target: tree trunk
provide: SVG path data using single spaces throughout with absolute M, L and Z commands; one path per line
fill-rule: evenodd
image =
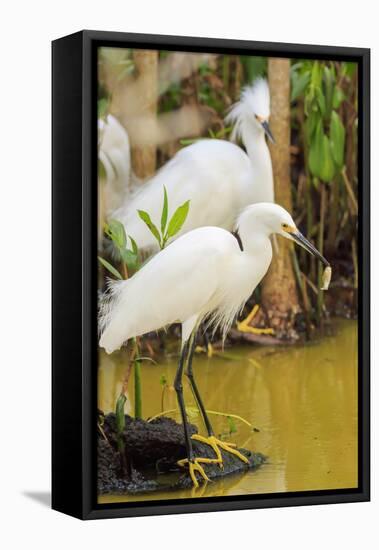
M 158 52 L 153 50 L 134 50 L 133 56 L 138 76 L 138 91 L 139 95 L 138 100 L 141 110 L 138 114 L 143 122 L 146 132 L 151 133 L 151 129 L 156 125 L 155 121 L 157 114 L 158 86 Z M 142 139 L 146 144 L 132 147 L 132 166 L 135 174 L 140 178 L 144 179 L 154 174 L 156 169 L 156 144 L 150 142 L 148 134 L 146 140 Z M 139 132 L 141 138 L 142 128 Z
M 277 143 L 270 148 L 272 158 L 274 177 L 275 202 L 282 206 L 292 214 L 290 167 L 290 63 L 289 59 L 269 58 L 268 63 L 268 75 L 271 99 L 271 111 L 270 124 Z M 274 330 L 277 337 L 285 339 L 297 339 L 297 334 L 294 328 L 295 318 L 300 309 L 292 261 L 292 243 L 284 238 L 277 237 L 278 251 L 274 246 L 273 260 L 268 273 L 263 281 L 262 294 L 262 305 L 266 313 L 269 324 Z

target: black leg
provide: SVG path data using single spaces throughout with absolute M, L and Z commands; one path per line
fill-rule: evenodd
M 206 327 L 204 330 L 203 337 L 206 350 L 207 348 L 208 350 L 208 347 L 210 343 L 210 341 L 208 335 Z
M 212 346 L 207 330 L 206 326 L 204 329 L 203 336 L 204 343 L 207 355 L 208 355 L 209 358 L 211 356 L 209 352 L 210 352 L 210 348 L 212 348 Z
M 177 371 L 174 382 L 174 387 L 177 394 L 177 398 L 181 414 L 184 431 L 186 445 L 187 451 L 187 457 L 189 461 L 193 461 L 193 451 L 191 439 L 189 433 L 188 427 L 188 423 L 183 395 L 182 377 L 183 373 L 184 366 L 186 358 L 189 348 L 189 342 L 187 341 L 183 346 L 180 357 Z
M 215 435 L 214 433 L 203 403 L 193 375 L 192 363 L 196 342 L 196 338 L 197 334 L 195 332 L 190 339 L 188 356 L 187 365 L 185 373 L 188 378 L 195 398 L 199 408 L 204 421 L 205 426 L 207 430 L 209 436 Z

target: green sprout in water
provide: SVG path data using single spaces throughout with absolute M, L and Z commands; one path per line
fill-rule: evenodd
M 160 231 L 153 222 L 148 212 L 142 210 L 138 210 L 139 217 L 143 220 L 158 243 L 161 250 L 164 249 L 169 239 L 175 236 L 181 229 L 188 215 L 189 209 L 190 201 L 188 200 L 178 207 L 168 223 L 168 200 L 166 187 L 164 185 L 164 195 L 163 206 L 161 216 L 161 224 Z
M 237 429 L 235 421 L 233 417 L 229 416 L 227 416 L 227 419 L 229 431 L 228 436 L 230 436 L 233 434 L 237 433 Z

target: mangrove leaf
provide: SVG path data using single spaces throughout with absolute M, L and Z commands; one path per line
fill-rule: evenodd
M 310 170 L 313 176 L 321 177 L 321 169 L 323 149 L 323 137 L 322 122 L 320 118 L 317 122 L 313 136 L 311 140 L 308 161 Z
M 330 137 L 330 144 L 332 156 L 335 163 L 339 169 L 342 169 L 344 162 L 345 133 L 345 129 L 337 112 L 333 111 L 331 116 Z
M 321 165 L 320 176 L 321 180 L 325 182 L 329 182 L 333 179 L 335 172 L 335 166 L 333 160 L 331 149 L 330 141 L 328 137 L 323 133 L 322 140 L 322 147 L 321 160 L 320 167 Z
M 309 71 L 300 74 L 296 72 L 293 73 L 292 82 L 291 101 L 293 101 L 303 94 L 310 81 L 311 75 Z
M 168 226 L 167 235 L 168 238 L 175 236 L 179 232 L 183 225 L 187 217 L 189 209 L 190 201 L 188 200 L 180 206 L 176 210 L 171 219 Z
M 167 223 L 168 211 L 168 204 L 167 191 L 165 185 L 164 188 L 164 199 L 162 212 L 161 217 L 161 229 L 162 235 L 164 234 L 166 227 Z
M 98 255 L 98 259 L 103 266 L 118 279 L 122 280 L 123 278 L 116 268 L 115 268 L 107 261 L 103 258 L 99 256 Z
M 138 210 L 139 217 L 142 219 L 149 229 L 160 245 L 161 245 L 161 237 L 159 232 L 157 228 L 153 222 L 152 221 L 149 214 L 145 211 L 141 210 Z

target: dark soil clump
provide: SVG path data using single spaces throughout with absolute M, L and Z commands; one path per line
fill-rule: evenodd
M 102 429 L 98 434 L 98 457 L 97 480 L 99 494 L 114 493 L 129 493 L 133 494 L 161 490 L 191 488 L 192 482 L 188 473 L 177 465 L 177 461 L 186 457 L 186 452 L 183 427 L 171 418 L 161 417 L 150 422 L 125 416 L 125 429 L 123 433 L 122 441 L 124 448 L 123 453 L 118 450 L 115 414 L 111 413 L 103 417 Z M 249 465 L 229 453 L 222 452 L 224 463 L 223 470 L 216 464 L 206 464 L 205 469 L 209 478 L 214 479 L 251 469 L 257 468 L 265 462 L 266 457 L 259 453 L 253 453 L 245 449 L 238 450 L 249 459 Z M 193 440 L 195 456 L 214 458 L 214 453 L 210 446 Z M 197 428 L 190 424 L 190 435 L 197 433 Z

